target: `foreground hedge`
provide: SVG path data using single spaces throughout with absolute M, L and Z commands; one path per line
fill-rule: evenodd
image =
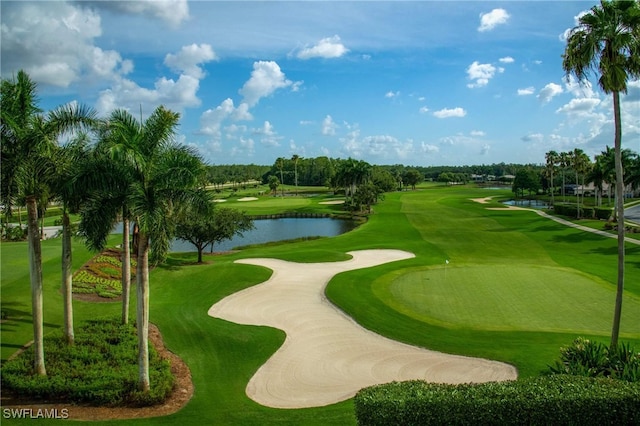
M 560 375 L 554 375 L 507 382 L 455 385 L 431 384 L 421 381 L 396 382 L 362 389 L 355 397 L 355 414 L 359 425 L 547 425 L 640 425 L 640 383 L 631 383 L 614 380 Z

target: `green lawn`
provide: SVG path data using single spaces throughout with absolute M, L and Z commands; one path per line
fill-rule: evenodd
M 373 248 L 394 248 L 415 252 L 416 258 L 338 275 L 328 284 L 327 296 L 364 326 L 398 340 L 446 352 L 482 356 L 515 364 L 521 376 L 537 375 L 558 357 L 560 346 L 568 344 L 579 335 L 606 342 L 613 305 L 612 295 L 616 278 L 616 241 L 565 227 L 528 211 L 491 211 L 468 199 L 495 195 L 509 196 L 509 192 L 465 187 L 430 186 L 414 191 L 388 194 L 366 223 L 347 234 L 338 237 L 247 249 L 239 253 L 207 257 L 207 265 L 186 265 L 195 259 L 195 254 L 173 255 L 166 264 L 151 271 L 151 321 L 160 327 L 168 347 L 182 357 L 190 366 L 196 390 L 192 401 L 180 412 L 164 418 L 109 422 L 104 424 L 204 424 L 227 425 L 280 424 L 355 424 L 352 400 L 315 409 L 279 410 L 260 406 L 246 397 L 243 390 L 254 371 L 285 341 L 283 332 L 265 327 L 242 326 L 206 316 L 210 306 L 227 295 L 265 280 L 271 272 L 263 268 L 232 263 L 240 257 L 274 257 L 301 262 L 342 260 L 346 251 Z M 2 243 L 2 307 L 15 310 L 2 325 L 2 360 L 31 338 L 29 286 L 26 243 Z M 628 245 L 622 336 L 640 347 L 640 322 L 638 318 L 640 291 L 640 246 Z M 45 311 L 46 331 L 61 327 L 62 319 L 60 287 L 60 241 L 44 241 Z M 258 215 L 260 208 L 270 212 L 334 207 L 315 203 L 329 194 L 318 197 L 262 197 L 256 202 L 232 202 Z M 119 303 L 92 304 L 75 301 L 76 321 L 119 312 Z M 92 255 L 76 242 L 73 263 L 77 268 Z M 422 294 L 428 282 L 430 295 Z M 445 260 L 450 260 L 444 280 Z M 2 419 L 7 424 L 20 424 L 16 421 Z M 42 420 L 43 425 L 60 421 Z
M 611 330 L 612 312 L 611 307 L 615 300 L 615 289 L 601 279 L 567 268 L 527 265 L 483 264 L 484 265 L 444 266 L 403 274 L 375 293 L 377 296 L 394 309 L 419 320 L 448 327 L 462 327 L 481 330 L 506 331 L 542 331 L 572 333 L 600 333 L 606 336 Z M 626 316 L 622 325 L 622 330 L 632 330 L 640 321 L 640 298 L 629 295 L 625 305 Z

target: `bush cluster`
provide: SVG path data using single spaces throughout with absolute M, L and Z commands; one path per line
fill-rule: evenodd
M 22 241 L 26 239 L 28 234 L 28 231 L 26 227 L 21 227 L 21 226 L 2 223 L 0 230 L 2 239 L 8 241 Z
M 640 383 L 632 383 L 603 378 L 592 378 L 562 375 L 553 375 L 514 381 L 456 385 L 432 384 L 421 381 L 397 382 L 366 388 L 357 393 L 354 402 L 358 425 L 428 425 L 432 424 L 463 425 L 538 425 L 542 424 L 569 425 L 595 424 L 602 425 L 628 425 L 640 423 Z
M 161 403 L 170 395 L 175 382 L 168 360 L 161 360 L 154 348 L 150 347 L 150 366 L 149 370 L 151 387 L 149 394 L 137 390 L 138 366 L 136 329 L 130 325 L 122 325 L 116 320 L 91 320 L 76 332 L 74 345 L 67 345 L 61 334 L 45 337 L 44 348 L 47 361 L 47 376 L 43 377 L 33 374 L 33 348 L 30 348 L 17 357 L 6 362 L 2 368 L 2 389 L 7 389 L 19 396 L 48 401 L 83 403 L 99 406 L 146 406 Z
M 583 218 L 590 219 L 609 220 L 613 213 L 612 208 L 587 206 L 581 205 L 580 208 L 580 217 Z M 578 207 L 572 203 L 556 203 L 553 207 L 555 213 L 570 217 L 578 217 Z
M 579 337 L 570 345 L 560 349 L 560 360 L 555 362 L 555 365 L 550 367 L 551 374 L 567 374 L 591 377 L 606 377 L 633 382 L 640 382 L 640 353 L 627 343 L 621 343 L 612 349 L 601 343 Z

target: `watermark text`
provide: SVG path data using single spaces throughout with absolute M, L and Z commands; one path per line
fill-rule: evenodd
M 55 408 L 2 408 L 2 414 L 3 418 L 8 419 L 65 419 L 69 418 L 69 411 L 66 407 L 61 409 Z

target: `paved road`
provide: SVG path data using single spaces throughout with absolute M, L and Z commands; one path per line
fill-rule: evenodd
M 627 220 L 635 223 L 640 224 L 640 204 L 625 209 L 625 220 Z

